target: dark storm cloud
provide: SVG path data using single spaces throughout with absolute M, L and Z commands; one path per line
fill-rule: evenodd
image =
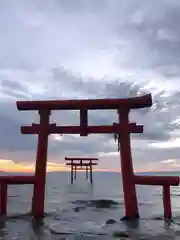
M 3 79 L 2 77 L 1 84 L 1 88 L 3 91 L 3 93 L 12 97 L 20 99 L 27 99 L 28 101 L 27 93 L 28 93 L 26 88 L 20 83 L 16 82 L 13 82 L 7 79 Z
M 6 103 L 1 103 L 0 110 L 1 108 L 0 121 L 1 126 L 8 134 L 2 137 L 1 142 L 0 148 L 4 149 L 5 147 L 11 151 L 19 150 L 23 149 L 30 150 L 35 149 L 35 138 L 30 135 L 26 136 L 22 136 L 20 133 L 20 127 L 22 124 L 29 125 L 33 122 L 38 122 L 38 115 L 33 112 L 22 112 L 17 110 L 15 102 L 13 103 L 8 103 L 4 102 Z M 94 153 L 95 152 L 102 151 L 106 152 L 112 150 L 106 146 L 103 150 L 103 144 L 106 138 L 102 137 L 102 139 L 99 137 L 95 142 L 90 140 L 90 146 L 83 144 L 84 140 L 80 139 L 77 142 L 76 138 L 74 141 L 69 140 L 68 142 L 60 142 L 59 145 L 57 143 L 52 149 L 52 151 L 62 151 L 64 147 L 65 150 L 75 149 L 80 149 L 80 151 L 85 153 L 90 152 Z M 65 125 L 70 124 L 79 124 L 79 113 L 75 111 L 69 112 L 65 111 L 59 112 L 54 111 L 52 115 L 51 120 L 52 122 L 56 122 L 58 125 L 63 124 Z M 115 112 L 109 116 L 108 112 L 104 112 L 100 113 L 95 112 L 94 114 L 90 112 L 90 124 L 110 124 L 114 121 L 113 116 L 116 117 Z M 86 87 L 88 90 L 88 86 L 93 85 L 89 82 Z M 39 96 L 40 99 L 44 98 L 44 96 Z M 4 90 L 4 86 L 2 84 L 2 90 Z M 106 96 L 106 92 L 104 92 L 104 97 Z M 71 85 L 69 80 L 67 83 Z M 121 87 L 121 91 L 124 92 L 122 88 Z M 102 84 L 96 84 L 96 86 Z M 88 94 L 87 90 L 86 92 L 87 96 Z M 15 88 L 17 89 L 18 84 Z M 11 92 L 9 90 L 9 95 Z M 7 86 L 11 86 L 10 84 Z M 13 83 L 12 88 L 13 90 Z
M 160 94 L 153 95 L 154 104 L 154 108 L 146 109 L 132 112 L 132 121 L 136 120 L 137 124 L 144 124 L 144 133 L 140 135 L 133 134 L 132 140 L 141 139 L 155 141 L 165 141 L 169 140 L 171 131 L 177 130 L 177 124 L 171 122 L 177 115 L 178 102 L 175 102 L 179 95 L 176 93 L 170 97 L 164 97 Z M 20 126 L 23 124 L 28 125 L 35 121 L 38 122 L 38 115 L 33 112 L 23 112 L 17 111 L 15 103 L 1 103 L 1 114 L 0 121 L 2 128 L 6 134 L 1 135 L 1 143 L 0 148 L 3 156 L 5 151 L 10 152 L 4 156 L 11 156 L 13 151 L 16 160 L 21 162 L 23 158 L 27 160 L 26 155 L 29 156 L 29 153 L 36 151 L 36 140 L 35 136 L 22 136 L 20 133 Z M 117 81 L 109 83 L 84 81 L 82 79 L 73 76 L 69 73 L 61 73 L 61 75 L 51 79 L 54 89 L 59 86 L 63 86 L 63 89 L 69 89 L 70 93 L 77 86 L 77 91 L 81 94 L 89 96 L 100 97 L 111 97 L 115 98 L 120 97 L 136 96 L 141 90 L 137 85 L 132 85 L 128 83 L 120 83 Z M 116 144 L 112 144 L 107 142 L 113 139 L 113 135 L 105 135 L 104 137 L 84 138 L 65 137 L 62 141 L 54 141 L 50 138 L 49 145 L 49 156 L 53 156 L 62 161 L 63 157 L 67 155 L 91 155 L 96 156 L 98 152 L 107 152 L 105 153 L 116 151 Z M 111 124 L 118 119 L 115 111 L 99 111 L 90 113 L 90 124 Z M 66 111 L 60 112 L 54 111 L 51 118 L 51 122 L 56 122 L 58 125 L 63 124 L 79 124 L 79 116 L 77 112 L 73 111 L 69 113 Z M 158 161 L 162 160 L 166 155 L 161 153 L 162 150 L 150 151 L 159 159 Z M 169 151 L 170 156 L 177 156 L 177 154 L 173 154 L 174 150 Z M 44 99 L 44 95 L 38 95 L 37 99 Z M 141 147 L 139 151 L 146 156 L 146 152 L 141 150 Z M 97 94 L 96 90 L 97 88 L 102 90 Z M 49 93 L 49 97 L 52 97 L 53 91 Z M 139 154 L 135 154 L 135 158 L 139 158 Z M 147 93 L 146 91 L 142 91 L 141 95 Z M 17 154 L 24 151 L 24 154 Z M 18 158 L 16 155 L 23 155 Z M 176 108 L 172 108 L 172 106 L 176 106 Z
M 89 49 L 94 55 L 99 49 L 110 50 L 111 54 L 115 54 L 113 63 L 119 67 L 123 66 L 118 63 L 124 53 L 131 54 L 130 57 L 124 56 L 124 60 L 123 67 L 150 68 L 167 67 L 172 64 L 179 63 L 179 30 L 178 26 L 179 18 L 179 4 L 177 0 L 170 4 L 167 0 L 161 1 L 146 1 L 134 0 L 133 3 L 124 0 L 118 1 L 104 1 L 76 1 L 76 5 L 69 1 L 47 1 L 45 5 L 43 1 L 19 1 L 19 4 L 11 4 L 3 2 L 1 5 L 1 28 L 4 33 L 1 41 L 2 59 L 1 67 L 14 66 L 27 69 L 38 64 L 48 66 L 49 61 L 56 65 L 57 55 L 60 63 L 74 62 L 72 55 L 76 54 L 75 61 L 79 61 L 82 55 L 83 59 L 87 53 L 89 57 Z M 8 38 L 14 41 L 7 41 Z
M 6 89 L 10 90 L 12 92 L 14 90 L 16 90 L 26 92 L 26 88 L 23 86 L 22 85 L 22 84 L 17 82 L 13 82 L 7 79 L 3 79 L 2 77 L 1 82 L 1 86 L 3 89 L 3 91 Z
M 7 138 L 3 138 L 1 147 L 4 151 L 5 146 L 12 151 L 19 151 L 24 149 L 29 150 L 35 149 L 36 138 L 29 135 L 24 137 L 20 133 L 20 128 L 21 124 L 30 125 L 34 121 L 38 122 L 38 116 L 33 112 L 20 112 L 16 110 L 16 104 L 5 104 L 5 107 L 2 103 L 1 119 L 2 129 L 6 129 L 7 133 L 12 127 L 11 134 L 7 134 Z M 140 89 L 138 86 L 132 86 L 128 83 L 118 83 L 118 81 L 113 83 L 103 84 L 99 82 L 87 82 L 85 83 L 80 79 L 69 76 L 67 78 L 64 73 L 63 78 L 59 78 L 59 82 L 57 75 L 54 84 L 54 88 L 63 83 L 63 88 L 72 88 L 76 86 L 75 82 L 80 82 L 82 87 L 77 89 L 81 90 L 89 96 L 88 88 L 93 96 L 100 97 L 111 97 L 115 98 L 130 97 L 136 96 Z M 167 126 L 170 122 L 165 123 L 161 120 L 164 120 L 164 116 L 158 111 L 159 119 L 161 118 L 160 124 L 158 127 L 155 110 L 147 109 L 142 111 L 134 111 L 133 118 L 137 119 L 137 124 L 143 123 L 145 126 L 145 132 L 141 135 L 133 135 L 133 139 L 142 138 L 152 140 L 169 140 L 169 131 L 167 131 Z M 85 141 L 81 138 L 73 138 L 72 141 L 70 137 L 67 141 L 61 141 L 54 145 L 50 145 L 50 152 L 61 152 L 74 151 L 80 152 L 83 154 L 102 152 L 106 152 L 115 150 L 115 146 L 103 146 L 108 139 L 113 139 L 113 134 L 107 135 L 101 138 L 97 138 L 92 141 Z M 79 113 L 75 111 L 69 112 L 65 111 L 61 112 L 54 111 L 51 118 L 51 122 L 56 122 L 58 125 L 63 124 L 65 125 L 70 124 L 79 124 Z M 115 121 L 117 121 L 116 111 L 98 111 L 98 115 L 96 111 L 90 113 L 90 124 L 111 124 Z M 146 130 L 148 123 L 146 120 L 152 118 L 152 121 L 149 121 L 150 125 L 149 129 Z M 95 90 L 97 88 L 102 90 L 98 96 Z M 5 108 L 8 114 L 3 116 Z M 44 96 L 39 96 L 38 99 L 44 98 Z M 5 120 L 9 118 L 9 123 Z M 174 128 L 170 129 L 174 131 Z
M 21 150 L 25 151 L 28 150 L 34 150 L 36 146 L 35 143 L 34 139 L 31 135 L 27 136 L 23 136 L 20 131 L 21 124 L 24 122 L 28 122 L 24 120 L 26 119 L 21 119 L 21 117 L 17 115 L 17 113 L 15 109 L 15 104 L 11 105 L 12 104 L 4 104 L 4 103 L 0 105 L 0 108 L 1 111 L 0 116 L 0 124 L 1 128 L 0 141 L 0 150 L 3 151 L 15 152 Z
M 21 150 L 26 151 L 30 151 L 35 150 L 36 138 L 29 135 L 22 136 L 20 133 L 20 127 L 23 123 L 25 125 L 29 125 L 34 121 L 38 122 L 38 116 L 33 112 L 26 112 L 17 111 L 15 103 L 11 104 L 6 103 L 2 103 L 1 106 L 2 111 L 1 112 L 0 123 L 2 127 L 7 134 L 2 137 L 0 147 L 2 151 L 6 150 L 10 151 L 17 152 Z M 68 141 L 60 141 L 55 144 L 51 144 L 49 149 L 50 153 L 56 153 L 60 152 L 66 154 L 69 152 L 75 152 L 83 154 L 95 154 L 98 152 L 107 152 L 115 150 L 115 146 L 113 147 L 110 145 L 104 145 L 107 140 L 107 136 L 103 136 L 92 140 L 83 140 L 82 138 L 76 139 L 78 138 L 68 138 Z M 65 125 L 70 124 L 79 124 L 79 113 L 74 111 L 70 112 L 65 111 L 61 112 L 56 112 L 56 111 L 52 113 L 51 122 L 56 122 L 58 125 L 63 124 Z M 115 111 L 113 112 L 102 111 L 102 113 L 90 113 L 90 124 L 112 124 L 112 122 L 116 120 L 117 116 L 116 117 Z M 123 97 L 126 91 L 128 96 L 128 88 L 130 88 L 129 83 L 127 88 L 126 85 L 120 84 L 120 90 L 118 96 L 112 92 L 113 87 L 113 84 L 106 86 L 106 84 L 96 83 L 92 92 L 92 87 L 90 93 L 95 94 L 95 88 L 103 86 L 104 91 L 100 93 L 100 97 L 110 97 L 113 95 L 106 92 L 108 88 L 113 94 L 114 97 Z M 64 84 L 64 88 L 66 84 L 70 87 L 74 86 L 74 77 L 68 77 L 65 80 L 65 74 L 63 80 Z M 86 89 L 85 93 L 89 96 L 88 91 L 89 87 L 93 85 L 91 82 L 85 83 L 81 82 L 82 89 Z M 61 78 L 58 79 L 60 80 L 56 82 L 54 87 L 57 88 L 57 85 L 61 82 Z M 8 86 L 13 88 L 13 84 L 8 83 Z M 113 138 L 112 133 L 109 137 L 109 140 Z M 44 96 L 39 96 L 38 99 L 44 98 Z M 2 91 L 5 88 L 2 84 Z

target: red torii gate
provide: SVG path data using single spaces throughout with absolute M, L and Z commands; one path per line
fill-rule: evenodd
M 135 123 L 129 123 L 129 113 L 131 109 L 136 109 L 148 107 L 152 106 L 152 98 L 150 93 L 146 95 L 127 99 L 103 99 L 81 100 L 60 100 L 38 101 L 17 101 L 17 108 L 20 110 L 39 110 L 40 122 L 39 124 L 32 123 L 32 126 L 23 126 L 20 131 L 24 134 L 38 134 L 37 154 L 36 159 L 35 176 L 30 179 L 31 180 L 21 177 L 20 181 L 17 177 L 12 178 L 11 176 L 6 178 L 0 177 L 0 182 L 4 187 L 5 191 L 1 191 L 1 199 L 5 202 L 7 184 L 23 184 L 30 183 L 34 184 L 34 188 L 32 206 L 32 216 L 39 218 L 43 217 L 44 213 L 45 184 L 46 178 L 47 151 L 48 147 L 48 135 L 57 133 L 64 134 L 80 134 L 80 136 L 87 136 L 88 134 L 103 133 L 113 133 L 118 134 L 118 144 L 120 148 L 121 158 L 121 169 L 124 195 L 125 213 L 125 218 L 128 219 L 139 217 L 139 213 L 138 208 L 135 184 L 160 185 L 164 187 L 164 193 L 163 197 L 164 201 L 164 217 L 171 217 L 170 191 L 169 186 L 179 184 L 179 177 L 160 177 L 136 176 L 134 175 L 132 162 L 130 142 L 130 133 L 143 133 L 143 126 Z M 119 123 L 115 123 L 111 125 L 88 126 L 88 110 L 95 110 L 97 109 L 114 109 L 118 110 Z M 49 123 L 49 121 L 51 110 L 80 110 L 80 126 L 57 126 L 56 123 Z M 4 212 L 7 202 L 3 206 L 1 205 L 1 213 Z
M 82 137 L 92 133 L 116 133 L 120 134 L 119 141 L 120 139 L 121 167 L 123 186 L 124 193 L 125 211 L 126 217 L 130 218 L 139 217 L 137 199 L 136 195 L 132 162 L 130 142 L 130 133 L 143 133 L 143 126 L 135 123 L 129 123 L 129 115 L 130 109 L 137 109 L 152 106 L 152 99 L 151 94 L 127 99 L 102 99 L 80 100 L 60 100 L 38 101 L 18 101 L 17 106 L 18 110 L 38 110 L 40 117 L 40 124 L 33 123 L 32 126 L 25 126 L 20 129 L 23 134 L 38 134 L 38 141 L 36 162 L 35 175 L 37 180 L 34 188 L 32 212 L 35 217 L 42 217 L 44 212 L 45 181 L 46 175 L 47 152 L 48 146 L 48 135 L 57 133 L 64 134 L 80 134 Z M 88 110 L 95 110 L 97 109 L 114 109 L 118 110 L 119 122 L 112 125 L 88 126 Z M 51 110 L 80 110 L 80 126 L 56 126 L 56 123 L 50 124 L 49 121 Z
M 93 161 L 98 161 L 98 158 L 76 157 L 65 157 L 66 165 L 71 166 L 71 184 L 73 184 L 73 180 L 76 179 L 76 170 L 81 170 L 85 169 L 86 171 L 86 179 L 88 179 L 88 170 L 89 168 L 90 176 L 90 181 L 91 185 L 93 183 L 92 172 L 92 166 L 97 165 L 98 163 Z M 73 173 L 74 170 L 74 175 Z

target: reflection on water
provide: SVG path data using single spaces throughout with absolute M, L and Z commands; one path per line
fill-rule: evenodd
M 119 174 L 115 173 L 94 173 L 94 184 L 92 185 L 85 180 L 83 174 L 78 174 L 78 178 L 74 185 L 68 184 L 68 173 L 52 173 L 48 175 L 46 197 L 46 216 L 42 221 L 33 220 L 29 214 L 31 206 L 32 190 L 31 186 L 12 186 L 9 188 L 8 211 L 8 217 L 0 219 L 0 239 L 41 239 L 45 240 L 50 239 L 115 239 L 115 237 L 126 239 L 180 239 L 180 203 L 179 198 L 180 192 L 179 187 L 172 187 L 171 192 L 172 196 L 173 220 L 164 222 L 163 218 L 162 193 L 161 187 L 138 186 L 137 189 L 141 219 L 134 221 L 120 221 L 121 216 L 123 218 L 124 210 L 122 188 Z

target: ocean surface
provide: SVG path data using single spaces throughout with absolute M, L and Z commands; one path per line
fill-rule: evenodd
M 73 185 L 69 184 L 70 172 L 62 172 L 58 173 L 48 173 L 47 176 L 45 209 L 46 215 L 42 221 L 34 221 L 29 214 L 31 205 L 32 191 L 32 186 L 25 185 L 23 186 L 10 186 L 8 190 L 8 216 L 0 219 L 0 239 L 45 240 L 54 239 L 52 240 L 69 239 L 126 239 L 156 239 L 161 240 L 180 239 L 180 187 L 171 187 L 171 191 L 173 215 L 172 221 L 163 221 L 162 187 L 137 186 L 140 214 L 141 218 L 139 220 L 126 222 L 120 220 L 124 215 L 124 210 L 123 195 L 121 181 L 121 177 L 119 173 L 105 173 L 93 172 L 93 186 L 85 179 L 85 175 L 82 171 L 77 173 L 77 179 Z M 180 175 L 180 173 L 155 173 L 159 175 Z M 148 173 L 148 175 L 153 175 L 153 173 Z M 109 219 L 112 224 L 108 224 Z

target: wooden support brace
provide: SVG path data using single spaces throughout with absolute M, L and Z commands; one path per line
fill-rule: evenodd
M 177 186 L 179 185 L 180 178 L 175 176 L 146 176 L 134 175 L 134 180 L 135 184 L 142 185 L 157 185 L 162 186 L 166 185 Z
M 0 176 L 0 215 L 6 215 L 7 213 L 7 202 L 8 194 L 7 189 L 8 191 L 8 185 L 18 185 L 31 184 L 35 184 L 36 181 L 35 176 Z
M 164 218 L 168 219 L 172 218 L 171 202 L 170 193 L 170 185 L 167 184 L 163 186 L 163 196 L 164 212 Z
M 164 213 L 164 218 L 168 219 L 172 217 L 171 201 L 170 190 L 170 186 L 178 186 L 179 184 L 179 177 L 177 176 L 141 176 L 136 175 L 134 178 L 135 184 L 144 185 L 159 185 L 163 187 L 163 195 Z
M 15 185 L 30 184 L 34 184 L 36 180 L 35 177 L 36 176 L 0 176 L 0 184 L 2 183 L 6 183 L 8 185 Z

